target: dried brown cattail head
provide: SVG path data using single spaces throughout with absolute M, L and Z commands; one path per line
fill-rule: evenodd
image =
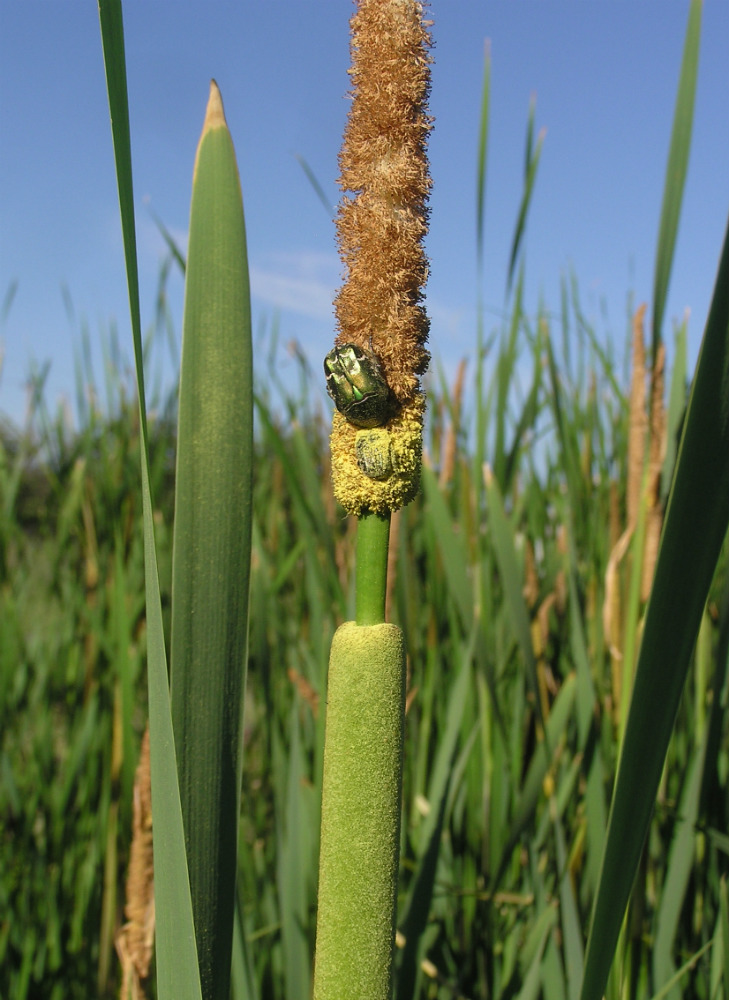
M 426 153 L 431 120 L 426 113 L 430 82 L 429 35 L 421 4 L 408 0 L 360 0 L 352 20 L 352 102 L 340 155 L 340 187 L 353 194 L 341 201 L 337 222 L 338 243 L 348 276 L 335 301 L 339 343 L 354 343 L 365 348 L 372 347 L 381 361 L 392 392 L 401 405 L 414 395 L 430 358 L 425 348 L 429 323 L 421 300 L 429 268 L 422 243 L 427 230 L 427 200 L 431 184 Z

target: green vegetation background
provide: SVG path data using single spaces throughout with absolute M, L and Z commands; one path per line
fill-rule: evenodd
M 511 254 L 505 316 L 494 332 L 475 331 L 473 351 L 450 382 L 437 367 L 431 374 L 422 496 L 393 519 L 388 619 L 403 628 L 409 656 L 396 990 L 397 1000 L 419 997 L 577 998 L 582 980 L 584 942 L 600 873 L 610 803 L 644 616 L 644 539 L 667 497 L 687 396 L 685 324 L 675 330 L 657 496 L 639 458 L 637 495 L 633 445 L 657 410 L 655 395 L 637 406 L 635 389 L 647 376 L 633 349 L 631 386 L 631 302 L 623 344 L 607 341 L 586 320 L 575 282 L 564 281 L 557 311 L 524 312 L 519 252 L 541 149 L 531 109 L 528 126 L 525 183 Z M 42 376 L 35 378 L 28 426 L 0 433 L 0 997 L 112 997 L 119 987 L 113 939 L 121 921 L 136 765 L 146 716 L 144 581 L 137 402 L 113 332 L 107 340 L 103 404 L 82 342 L 77 389 L 80 426 L 47 409 Z M 330 420 L 320 373 L 312 374 L 295 344 L 285 357 L 274 335 L 258 348 L 250 637 L 233 997 L 309 999 L 313 950 L 326 667 L 333 631 L 353 614 L 354 527 L 332 501 L 327 438 Z M 622 756 L 629 789 L 654 768 L 656 783 L 679 689 L 684 689 L 606 996 L 725 998 L 729 978 L 728 825 L 729 581 L 726 538 L 726 346 L 729 249 L 724 249 L 707 335 L 708 352 L 680 489 L 702 515 L 674 525 L 669 556 L 695 582 L 678 593 L 671 565 L 649 614 L 651 663 L 629 736 L 642 753 Z M 657 357 L 688 153 L 701 5 L 691 5 L 657 250 L 648 369 Z M 176 394 L 163 398 L 149 401 L 151 483 L 164 613 L 169 618 Z M 633 881 L 626 824 L 649 814 L 653 793 L 643 803 L 621 795 L 621 840 L 605 868 L 610 886 Z M 669 646 L 677 635 L 688 653 L 708 579 L 722 536 L 724 541 L 684 686 L 682 657 Z M 482 244 L 489 74 L 486 70 L 479 150 L 478 247 Z M 155 337 L 170 332 L 165 306 L 165 262 L 161 276 Z M 592 953 L 607 970 L 614 942 L 592 936 Z M 609 937 L 610 906 L 623 908 L 617 890 L 596 924 Z
M 629 330 L 622 345 L 602 344 L 583 314 L 575 285 L 564 284 L 561 313 L 532 319 L 523 312 L 518 281 L 507 320 L 460 368 L 452 387 L 438 368 L 431 375 L 423 493 L 394 523 L 390 616 L 405 632 L 410 663 L 399 919 L 411 946 L 398 950 L 400 996 L 516 996 L 535 966 L 548 969 L 554 998 L 568 996 L 570 921 L 581 939 L 589 922 L 616 763 L 620 702 L 602 618 L 608 560 L 626 519 Z M 121 369 L 109 366 L 104 405 L 90 369 L 80 366 L 81 427 L 71 429 L 63 412 L 49 413 L 39 383 L 27 428 L 3 427 L 1 461 L 0 596 L 0 995 L 19 998 L 113 996 L 119 979 L 112 937 L 120 922 L 130 835 L 133 775 L 146 716 L 144 592 L 136 401 Z M 257 384 L 252 588 L 239 899 L 247 945 L 249 996 L 303 998 L 309 995 L 314 936 L 325 673 L 332 631 L 352 614 L 353 525 L 333 506 L 328 467 L 328 408 L 318 372 L 310 373 L 299 349 L 278 350 L 275 336 Z M 702 625 L 629 918 L 631 952 L 638 981 L 651 982 L 656 936 L 670 919 L 668 955 L 679 966 L 714 935 L 727 852 L 729 741 L 726 717 L 727 579 L 725 551 Z M 164 608 L 168 607 L 175 441 L 173 401 L 158 399 L 150 425 L 152 473 Z M 671 469 L 686 396 L 686 329 L 677 329 L 669 401 L 666 473 Z M 621 636 L 634 632 L 644 609 L 628 598 L 639 552 L 628 551 L 618 571 Z M 586 741 L 581 735 L 575 676 L 585 666 L 597 696 Z M 675 996 L 710 997 L 712 959 L 705 954 Z M 712 743 L 697 780 L 694 749 L 710 734 Z M 665 891 L 678 867 L 684 873 L 670 897 Z

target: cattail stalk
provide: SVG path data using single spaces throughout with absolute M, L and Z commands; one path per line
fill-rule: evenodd
M 356 621 L 343 624 L 334 636 L 330 655 L 324 764 L 319 895 L 314 1000 L 390 1000 L 396 915 L 406 677 L 404 637 L 400 629 L 385 622 L 390 514 L 414 498 L 419 488 L 425 401 L 419 380 L 428 365 L 428 320 L 421 300 L 428 267 L 422 243 L 427 227 L 428 170 L 426 144 L 431 122 L 425 111 L 429 87 L 429 37 L 422 4 L 410 0 L 359 0 L 352 22 L 352 103 L 340 156 L 340 184 L 346 193 L 338 211 L 337 238 L 348 276 L 335 301 L 339 348 L 352 346 L 375 357 L 389 389 L 379 424 L 362 428 L 344 412 L 335 412 L 331 440 L 334 493 L 346 511 L 358 517 Z

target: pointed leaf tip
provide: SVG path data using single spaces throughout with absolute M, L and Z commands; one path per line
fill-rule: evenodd
M 226 122 L 221 94 L 216 81 L 212 79 L 210 85 L 210 90 L 203 130 L 203 135 L 210 129 L 218 127 L 226 127 Z
M 207 135 L 211 130 L 219 128 L 227 128 L 221 94 L 216 81 L 211 79 L 209 96 L 202 130 L 197 148 L 193 172 L 193 184 L 197 176 L 197 170 L 201 147 Z

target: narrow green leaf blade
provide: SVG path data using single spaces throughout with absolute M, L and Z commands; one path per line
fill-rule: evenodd
M 654 985 L 663 985 L 671 980 L 676 971 L 673 956 L 675 939 L 694 863 L 701 785 L 707 742 L 705 737 L 700 748 L 694 749 L 687 770 L 687 776 L 682 795 L 659 906 L 652 955 Z
M 485 46 L 484 57 L 484 68 L 481 99 L 479 126 L 477 170 L 477 257 L 480 266 L 483 259 L 483 243 L 485 223 L 485 209 L 489 121 L 491 62 L 490 44 L 487 39 Z
M 534 697 L 535 708 L 541 724 L 544 725 L 539 694 L 537 672 L 532 643 L 530 619 L 523 594 L 523 573 L 518 562 L 513 531 L 507 517 L 498 484 L 488 470 L 485 479 L 491 536 L 507 608 L 513 631 L 524 664 L 527 682 Z
M 654 364 L 661 335 L 661 330 L 676 241 L 680 213 L 689 157 L 699 58 L 702 0 L 692 0 L 690 8 L 672 130 L 664 188 L 654 274 L 652 330 L 652 359 Z
M 527 136 L 524 187 L 511 248 L 506 287 L 507 296 L 511 288 L 517 261 L 525 232 L 527 215 L 532 196 L 546 131 L 542 128 L 537 136 L 536 143 L 532 149 L 533 137 L 535 103 L 531 100 Z
M 158 994 L 161 1000 L 201 1000 L 201 995 L 172 728 L 157 561 L 154 541 L 153 510 L 150 490 L 139 296 L 133 204 L 132 172 L 121 0 L 100 0 L 99 9 L 125 253 L 142 435 L 142 485 L 144 532 L 152 798 L 154 805 L 154 861 L 156 916 L 156 955 Z
M 723 954 L 723 975 L 725 995 L 729 997 L 729 893 L 727 890 L 727 881 L 723 877 L 720 886 L 720 929 Z

